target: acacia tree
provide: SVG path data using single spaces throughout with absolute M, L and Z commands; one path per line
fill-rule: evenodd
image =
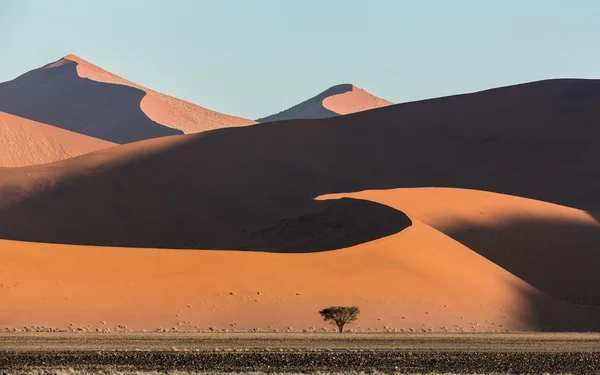
M 324 319 L 324 321 L 330 321 L 331 324 L 335 324 L 338 328 L 339 332 L 343 332 L 343 328 L 345 324 L 353 322 L 357 320 L 360 310 L 358 306 L 333 306 L 322 310 L 318 312 Z

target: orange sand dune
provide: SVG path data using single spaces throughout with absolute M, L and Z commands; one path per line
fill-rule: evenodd
M 415 219 L 413 225 L 398 234 L 342 250 L 308 254 L 278 254 L 230 251 L 188 251 L 70 246 L 4 241 L 0 242 L 0 257 L 3 261 L 0 267 L 0 327 L 40 326 L 57 327 L 75 326 L 104 329 L 124 325 L 131 329 L 176 328 L 180 330 L 217 328 L 224 329 L 298 330 L 327 328 L 317 313 L 320 308 L 333 304 L 357 304 L 362 310 L 360 321 L 352 328 L 360 330 L 400 330 L 469 331 L 579 329 L 589 328 L 597 319 L 592 313 L 552 299 L 464 246 Z M 397 191 L 376 192 L 376 200 L 396 205 Z M 352 194 L 357 197 L 371 198 L 372 192 Z
M 473 190 L 441 188 L 409 188 L 323 196 L 323 199 L 340 196 L 362 198 L 392 206 L 442 232 L 553 297 L 574 303 L 600 306 L 600 294 L 594 285 L 600 285 L 600 273 L 596 270 L 600 260 L 600 224 L 597 217 L 584 211 L 530 199 Z
M 47 163 L 69 158 L 114 146 L 115 144 L 58 128 L 5 113 L 0 112 L 0 167 L 15 167 Z
M 80 77 L 100 82 L 130 86 L 146 92 L 141 104 L 142 111 L 151 119 L 156 122 L 172 128 L 181 130 L 186 134 L 220 128 L 253 124 L 255 121 L 224 114 L 207 109 L 186 101 L 169 96 L 133 83 L 92 64 L 76 55 L 71 54 L 64 57 L 63 60 L 77 63 L 77 72 Z
M 40 245 L 7 242 L 3 247 L 1 276 L 10 287 L 3 296 L 13 295 L 4 322 L 13 326 L 39 313 L 41 324 L 65 323 L 59 317 L 73 317 L 73 324 L 87 324 L 89 317 L 118 310 L 110 324 L 141 324 L 140 311 L 181 319 L 184 308 L 199 309 L 190 296 L 200 296 L 196 301 L 217 301 L 221 306 L 202 307 L 194 324 L 238 324 L 244 327 L 271 325 L 317 326 L 314 310 L 326 304 L 355 302 L 365 308 L 364 323 L 385 321 L 398 327 L 404 310 L 417 317 L 406 328 L 421 324 L 471 326 L 456 322 L 463 316 L 487 330 L 500 325 L 514 329 L 597 330 L 598 277 L 593 274 L 599 229 L 590 217 L 600 206 L 598 104 L 600 80 L 551 80 L 444 98 L 392 106 L 327 119 L 286 121 L 147 140 L 41 166 L 0 169 L 0 239 L 141 248 L 148 250 Z M 384 197 L 368 191 L 353 199 L 315 200 L 328 193 L 429 186 L 471 188 L 537 199 L 573 208 L 486 193 L 437 191 L 409 196 L 393 189 Z M 44 286 L 53 276 L 61 286 L 50 302 L 39 302 L 33 288 Z M 299 304 L 256 298 L 259 288 L 280 298 L 318 296 Z M 240 302 L 208 298 L 204 289 L 220 298 L 240 296 Z M 277 316 L 257 307 L 270 300 Z M 152 248 L 211 249 L 202 251 L 160 251 Z M 81 303 L 98 296 L 101 291 L 103 302 Z M 167 321 L 156 318 L 143 326 L 150 326 Z M 505 312 L 508 322 L 500 321 L 496 312 Z M 19 294 L 17 288 L 28 283 L 32 287 Z M 235 252 L 231 250 L 257 250 L 265 253 Z M 242 318 L 244 311 L 257 318 Z M 279 315 L 286 321 L 271 323 Z
M 125 143 L 164 136 L 196 132 L 218 128 L 253 124 L 253 121 L 226 115 L 147 89 L 108 72 L 74 55 L 68 55 L 60 60 L 24 74 L 11 81 L 0 84 L 0 111 L 116 143 Z
M 269 122 L 285 120 L 302 119 L 313 119 L 326 118 L 358 112 L 386 106 L 393 104 L 393 103 L 375 96 L 358 87 L 348 84 L 334 86 L 314 97 L 297 105 L 276 114 L 256 120 L 262 122 Z
M 325 108 L 340 115 L 343 115 L 368 110 L 388 106 L 394 104 L 391 102 L 377 97 L 353 85 L 351 91 L 340 94 L 328 96 L 324 99 L 322 103 Z

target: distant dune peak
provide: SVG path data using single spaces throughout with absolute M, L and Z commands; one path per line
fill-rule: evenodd
M 384 99 L 377 97 L 370 93 L 360 88 L 353 85 L 348 85 L 350 89 L 341 93 L 330 95 L 324 99 L 322 103 L 324 107 L 341 115 L 353 113 L 391 105 L 393 103 Z M 346 89 L 347 85 L 341 85 L 339 86 L 334 86 L 333 88 L 341 87 L 342 89 Z
M 105 70 L 73 54 L 69 54 L 62 59 L 78 63 L 77 72 L 82 77 L 101 82 L 124 85 L 136 88 L 145 92 L 145 96 L 141 103 L 141 109 L 149 118 L 158 123 L 171 128 L 180 130 L 186 134 L 226 127 L 250 125 L 256 123 L 251 120 L 217 112 L 145 87 L 132 82 Z
M 317 96 L 323 96 L 321 95 L 327 96 L 343 94 L 344 93 L 353 91 L 356 87 L 352 84 L 348 83 L 344 83 L 342 84 L 334 85 L 321 93 Z
M 68 54 L 63 57 L 56 62 L 49 65 L 48 67 L 53 67 L 53 65 L 57 66 L 74 63 L 77 64 L 88 65 L 93 66 L 99 69 L 98 67 L 86 60 L 74 54 Z
M 313 119 L 326 118 L 358 112 L 386 106 L 393 104 L 393 103 L 384 99 L 377 97 L 362 89 L 350 83 L 343 83 L 331 87 L 312 98 L 290 108 L 276 114 L 256 120 L 259 122 L 268 122 L 285 120 L 304 119 Z
M 74 62 L 82 61 L 84 60 L 74 54 L 67 54 L 62 59 L 67 60 L 76 61 Z
M 60 59 L 56 61 L 43 66 L 40 68 L 41 70 L 48 69 L 56 68 L 67 64 L 77 63 L 81 60 L 77 56 L 70 54 L 60 58 Z
M 256 123 L 251 120 L 216 112 L 183 100 L 175 98 L 139 85 L 101 68 L 74 54 L 68 54 L 60 59 L 28 72 L 9 82 L 0 83 L 0 111 L 19 117 L 115 143 L 121 144 L 153 138 L 179 134 L 186 134 L 221 128 L 249 125 Z

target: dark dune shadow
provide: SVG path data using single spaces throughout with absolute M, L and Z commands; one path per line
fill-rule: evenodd
M 518 316 L 526 326 L 530 327 L 530 330 L 541 332 L 598 332 L 600 329 L 600 308 L 593 306 L 578 305 L 564 301 L 557 300 L 547 295 L 523 289 L 517 287 L 517 294 L 520 294 L 527 304 L 525 311 L 525 315 Z
M 245 250 L 284 253 L 305 253 L 341 249 L 395 234 L 412 225 L 411 220 L 403 213 L 390 207 L 372 202 L 348 198 L 324 201 L 301 198 L 294 200 L 296 209 L 290 210 L 290 202 L 282 203 L 280 210 L 272 206 L 270 212 L 253 212 L 246 207 L 236 207 L 236 198 L 229 201 L 214 201 L 208 196 L 199 196 L 173 182 L 151 182 L 151 174 L 147 174 L 149 184 L 157 183 L 161 192 L 155 199 L 156 189 L 147 184 L 147 191 L 130 188 L 124 176 L 134 171 L 124 168 L 129 172 L 112 170 L 105 175 L 101 172 L 83 180 L 76 179 L 64 181 L 55 186 L 50 180 L 38 179 L 28 191 L 12 184 L 0 189 L 0 196 L 17 203 L 8 204 L 1 208 L 1 238 L 51 243 L 136 247 L 188 249 Z M 116 194 L 129 197 L 127 204 L 113 199 Z M 37 211 L 36 221 L 41 224 L 32 226 L 28 216 Z M 78 202 L 77 207 L 62 205 L 65 200 Z M 163 191 L 171 188 L 175 193 Z M 34 195 L 33 199 L 21 198 Z M 97 211 L 99 202 L 102 207 Z
M 68 61 L 64 64 L 47 69 L 41 68 L 26 73 L 12 81 L 0 83 L 0 111 L 82 134 L 121 144 L 147 139 L 171 135 L 182 134 L 180 130 L 167 127 L 151 120 L 140 108 L 140 104 L 146 93 L 139 89 L 127 86 L 99 82 L 78 76 L 77 63 Z
M 323 106 L 323 100 L 330 96 L 342 94 L 353 90 L 353 86 L 350 84 L 340 84 L 332 87 L 314 97 L 278 113 L 262 118 L 255 120 L 260 123 L 298 119 L 318 119 L 334 117 L 339 115 L 339 114 L 328 109 Z
M 404 213 L 392 213 L 376 204 L 341 201 L 327 204 L 314 202 L 314 197 L 330 193 L 403 187 L 442 186 L 478 189 L 538 199 L 584 209 L 598 205 L 600 188 L 600 127 L 591 125 L 600 115 L 600 105 L 570 92 L 600 93 L 600 81 L 556 80 L 498 89 L 480 93 L 391 106 L 375 110 L 320 120 L 288 121 L 212 131 L 183 137 L 171 147 L 154 149 L 140 144 L 130 145 L 143 150 L 115 163 L 93 164 L 111 151 L 103 151 L 61 163 L 0 172 L 0 179 L 7 185 L 23 186 L 25 192 L 0 201 L 0 237 L 20 240 L 101 245 L 202 249 L 260 249 L 266 251 L 296 250 L 316 251 L 373 239 L 406 228 L 407 222 Z M 304 232 L 317 231 L 309 224 L 300 223 L 303 212 L 318 213 L 316 223 L 347 226 L 351 236 L 322 245 L 323 237 L 308 243 Z M 60 179 L 52 176 L 74 163 L 91 165 Z M 379 214 L 391 223 L 371 225 Z M 279 221 L 294 216 L 295 225 Z M 29 185 L 42 180 L 35 190 Z M 288 233 L 297 225 L 299 233 Z
M 507 217 L 503 225 L 483 226 L 470 222 L 455 222 L 451 228 L 442 228 L 443 232 L 498 265 L 552 297 L 575 304 L 600 306 L 600 293 L 597 287 L 600 283 L 600 273 L 597 268 L 600 263 L 600 230 L 598 226 L 586 223 L 568 221 L 518 218 Z
M 244 234 L 232 242 L 231 248 L 246 250 L 258 250 L 285 253 L 294 253 L 324 251 L 344 248 L 370 241 L 397 233 L 412 225 L 412 221 L 403 213 L 387 206 L 378 204 L 368 201 L 343 198 L 338 200 L 326 201 L 314 201 L 303 206 L 302 210 L 271 222 L 265 227 Z
M 307 186 L 306 174 L 287 164 L 264 164 L 258 169 L 248 166 L 252 158 L 241 155 L 216 157 L 197 142 L 218 134 L 211 132 L 192 137 L 180 138 L 185 141 L 177 147 L 155 153 L 143 153 L 131 159 L 112 164 L 89 165 L 83 174 L 56 180 L 45 172 L 62 169 L 61 163 L 29 168 L 5 170 L 0 176 L 5 183 L 0 189 L 0 238 L 52 243 L 187 249 L 233 249 L 288 253 L 325 251 L 348 247 L 397 233 L 411 225 L 410 219 L 402 212 L 373 202 L 351 199 L 320 201 L 312 198 L 319 195 L 318 181 L 312 181 L 317 186 Z M 21 170 L 32 176 L 24 186 L 18 183 L 10 184 L 11 176 L 19 175 Z M 85 157 L 92 160 L 102 154 L 95 153 Z M 213 162 L 199 164 L 198 157 Z M 220 151 L 224 145 L 215 144 Z

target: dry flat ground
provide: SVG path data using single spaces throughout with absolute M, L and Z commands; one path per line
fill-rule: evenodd
M 81 375 L 96 374 L 97 372 L 86 370 L 64 369 L 62 370 L 39 370 L 11 371 L 6 373 L 6 375 Z M 234 373 L 219 371 L 204 371 L 200 372 L 192 371 L 170 371 L 168 375 L 255 375 L 264 375 L 268 374 L 275 375 L 279 375 L 283 373 L 249 372 L 238 372 Z M 154 371 L 130 371 L 110 370 L 112 371 L 103 372 L 101 373 L 108 375 L 160 375 L 164 372 Z M 360 371 L 346 371 L 342 372 L 319 372 L 318 375 L 364 375 L 367 373 Z M 427 373 L 415 374 L 416 375 L 467 375 L 462 373 L 436 373 Z M 302 373 L 284 373 L 287 375 L 305 375 Z M 500 373 L 493 373 L 492 375 L 503 375 Z M 398 371 L 393 374 L 403 374 Z M 374 375 L 379 374 L 378 372 L 373 372 Z M 565 375 L 569 374 L 561 374 Z
M 264 351 L 268 349 L 337 350 L 391 350 L 414 351 L 474 351 L 533 352 L 556 352 L 573 351 L 600 352 L 600 333 L 470 333 L 466 334 L 446 333 L 411 334 L 407 333 L 250 333 L 132 333 L 10 333 L 0 334 L 0 351 L 107 351 L 147 350 L 152 351 L 204 351 L 225 350 Z
M 258 333 L 236 334 L 132 333 L 114 334 L 37 333 L 33 334 L 0 334 L 0 373 L 26 373 L 72 369 L 96 372 L 133 371 L 208 371 L 243 372 L 254 371 L 296 373 L 363 371 L 367 372 L 406 373 L 448 372 L 459 373 L 597 373 L 600 369 L 600 334 L 352 334 L 262 334 Z

